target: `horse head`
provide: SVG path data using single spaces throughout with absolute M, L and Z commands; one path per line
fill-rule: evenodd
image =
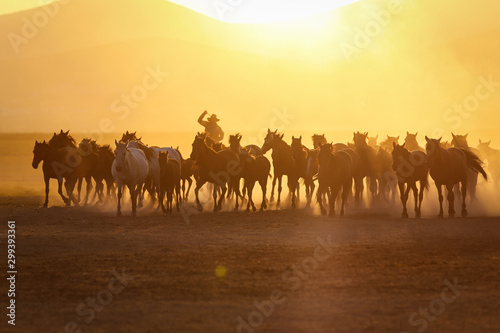
M 115 143 L 116 147 L 115 152 L 115 163 L 114 161 L 116 171 L 120 173 L 122 169 L 124 164 L 126 154 L 130 151 L 129 150 L 126 143 L 121 142 L 117 142 L 115 138 Z
M 451 144 L 455 147 L 459 147 L 466 148 L 468 147 L 467 139 L 468 133 L 464 135 L 455 135 L 454 133 L 450 133 L 452 134 L 452 140 Z
M 45 159 L 48 146 L 48 145 L 45 140 L 42 142 L 35 141 L 35 145 L 33 151 L 33 155 L 32 168 L 37 169 L 40 162 L 44 159 Z
M 434 158 L 439 154 L 440 154 L 442 148 L 441 145 L 441 141 L 442 137 L 438 139 L 432 139 L 425 136 L 426 144 L 425 148 L 426 150 L 427 155 L 429 159 L 429 163 L 431 163 Z
M 392 159 L 393 160 L 392 167 L 394 171 L 397 171 L 399 167 L 401 164 L 401 160 L 406 161 L 409 163 L 409 152 L 405 147 L 405 142 L 401 145 L 398 144 L 394 142 L 393 141 Z
M 362 147 L 367 146 L 367 142 L 366 141 L 368 136 L 368 132 L 362 133 L 359 132 L 353 133 L 353 141 L 356 147 Z
M 272 144 L 274 140 L 277 135 L 277 131 L 276 129 L 273 133 L 269 128 L 266 135 L 265 139 L 264 137 L 264 142 L 261 148 L 261 149 L 264 155 L 269 149 L 273 148 L 272 147 Z
M 325 137 L 325 134 L 320 135 L 316 134 L 315 133 L 312 137 L 314 150 L 319 148 L 321 144 L 327 143 L 327 141 Z
M 201 153 L 203 149 L 207 148 L 208 146 L 205 140 L 209 139 L 208 138 L 206 134 L 207 133 L 200 133 L 198 132 L 192 144 L 192 151 L 190 155 L 191 158 L 197 162 L 200 157 L 200 153 Z

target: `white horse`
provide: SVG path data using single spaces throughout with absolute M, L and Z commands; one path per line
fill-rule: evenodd
M 116 147 L 115 152 L 116 157 L 112 165 L 112 174 L 117 183 L 118 191 L 118 197 L 117 216 L 121 216 L 121 207 L 120 202 L 122 194 L 122 188 L 125 184 L 129 188 L 132 204 L 132 216 L 136 216 L 137 197 L 141 192 L 143 186 L 149 172 L 149 167 L 147 159 L 143 151 L 139 149 L 130 147 L 123 143 L 119 143 L 115 140 Z

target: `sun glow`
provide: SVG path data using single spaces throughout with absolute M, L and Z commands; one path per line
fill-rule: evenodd
M 183 0 L 168 0 L 170 1 L 221 21 L 231 23 L 252 23 L 256 24 L 282 22 L 291 21 L 316 15 L 344 6 L 357 2 L 358 0 L 339 0 L 335 1 L 329 0 L 276 0 L 272 1 L 266 0 L 213 0 L 209 1 Z

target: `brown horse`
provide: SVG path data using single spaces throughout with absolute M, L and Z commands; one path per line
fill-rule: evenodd
M 234 186 L 236 197 L 236 210 L 238 207 L 238 199 L 241 195 L 239 192 L 239 180 L 241 169 L 238 155 L 230 150 L 223 150 L 217 153 L 205 143 L 206 133 L 198 133 L 195 138 L 192 145 L 191 158 L 196 161 L 199 167 L 199 175 L 196 181 L 196 186 L 195 191 L 197 207 L 200 212 L 202 210 L 202 206 L 199 200 L 198 191 L 207 182 L 213 183 L 214 212 L 221 210 L 224 197 L 227 191 L 227 184 Z M 218 187 L 223 190 L 217 202 Z
M 425 189 L 429 189 L 428 176 L 429 169 L 427 163 L 427 155 L 423 152 L 416 150 L 410 151 L 405 148 L 405 143 L 402 145 L 398 145 L 394 143 L 393 145 L 392 158 L 393 162 L 392 166 L 395 171 L 398 178 L 398 185 L 400 193 L 400 197 L 403 207 L 402 218 L 408 218 L 407 208 L 406 206 L 410 189 L 413 190 L 415 204 L 414 208 L 416 217 L 419 218 L 421 215 L 421 206 Z M 420 193 L 418 190 L 416 185 L 417 181 L 420 182 Z
M 261 148 L 255 145 L 251 144 L 244 147 L 241 146 L 241 141 L 242 135 L 238 133 L 234 135 L 230 135 L 229 139 L 230 149 L 234 151 L 235 153 L 240 154 L 242 150 L 243 149 L 249 150 L 248 151 L 248 153 L 254 156 L 258 156 L 263 155 Z
M 283 139 L 284 134 L 278 134 L 276 129 L 273 133 L 269 128 L 261 149 L 263 153 L 265 153 L 272 148 L 272 155 L 274 175 L 272 186 L 270 201 L 274 201 L 274 190 L 277 180 L 278 182 L 278 189 L 277 207 L 279 207 L 280 203 L 282 187 L 282 177 L 286 175 L 288 180 L 287 184 L 291 194 L 296 190 L 293 186 L 293 162 L 292 149 Z
M 407 134 L 405 138 L 404 145 L 407 150 L 412 151 L 418 150 L 419 151 L 425 152 L 425 149 L 419 145 L 419 144 L 416 138 L 418 134 L 418 132 L 417 132 L 414 134 L 412 134 L 407 131 Z
M 182 197 L 184 201 L 188 201 L 189 192 L 193 182 L 192 178 L 194 175 L 194 169 L 195 161 L 190 158 L 186 158 L 188 159 L 183 159 L 181 165 L 181 170 L 182 192 Z M 188 184 L 187 190 L 186 187 L 186 181 Z
M 75 205 L 79 203 L 72 193 L 77 180 L 77 176 L 73 167 L 68 165 L 68 161 L 72 165 L 72 156 L 77 153 L 75 148 L 62 148 L 56 149 L 44 141 L 40 142 L 36 141 L 34 145 L 32 166 L 34 169 L 38 169 L 39 163 L 43 161 L 42 167 L 45 185 L 45 201 L 43 205 L 44 207 L 48 207 L 49 184 L 51 179 L 57 179 L 58 183 L 58 192 L 66 205 L 70 207 L 72 200 Z M 68 198 L 63 195 L 62 189 L 63 181 L 66 181 L 64 183 Z
M 310 193 L 313 189 L 311 185 L 312 179 L 307 177 L 307 168 L 309 149 L 302 145 L 301 138 L 302 140 L 302 136 L 296 138 L 292 135 L 292 143 L 291 143 L 293 162 L 293 178 L 292 180 L 295 191 L 292 192 L 292 208 L 296 207 L 295 199 L 299 200 L 300 187 L 299 182 L 300 178 L 304 179 L 306 190 L 306 197 L 309 197 Z
M 377 157 L 377 150 L 374 148 L 368 145 L 366 141 L 368 136 L 367 132 L 363 133 L 357 132 L 353 134 L 353 139 L 355 146 L 355 150 L 358 154 L 360 158 L 360 173 L 363 178 L 366 177 L 369 185 L 368 187 L 370 191 L 372 196 L 372 200 L 376 199 L 378 194 L 377 179 L 381 173 L 381 168 L 379 160 Z
M 247 211 L 249 211 L 251 205 L 254 212 L 256 209 L 252 198 L 254 185 L 258 181 L 262 190 L 262 200 L 260 210 L 262 211 L 267 208 L 266 196 L 267 188 L 267 181 L 270 176 L 270 171 L 271 165 L 268 159 L 264 155 L 253 156 L 250 152 L 250 148 L 244 148 L 239 155 L 242 169 L 241 175 L 244 181 L 244 187 L 248 194 Z
M 393 144 L 396 144 L 396 146 L 399 142 L 399 136 L 395 137 L 387 136 L 387 138 L 383 141 L 380 144 L 380 148 L 381 148 L 389 152 L 389 153 L 392 152 L 393 146 Z
M 176 205 L 177 211 L 179 211 L 179 204 L 181 200 L 180 182 L 181 178 L 181 166 L 177 160 L 168 158 L 168 152 L 160 152 L 158 157 L 160 168 L 160 186 L 159 199 L 162 211 L 172 214 L 173 197 L 175 193 Z M 167 201 L 167 208 L 165 208 L 163 200 L 166 194 Z
M 329 216 L 335 216 L 335 204 L 337 196 L 341 189 L 341 216 L 344 216 L 344 209 L 346 201 L 352 186 L 352 161 L 350 156 L 347 152 L 343 151 L 334 152 L 332 144 L 323 144 L 320 149 L 318 156 L 319 163 L 318 176 L 318 183 L 317 200 L 320 206 L 321 212 L 322 215 L 326 215 L 326 210 L 323 205 L 322 195 L 327 192 L 328 188 L 330 190 L 329 201 Z
M 67 148 L 74 154 L 72 157 L 73 161 L 72 166 L 78 179 L 78 184 L 77 188 L 78 196 L 78 202 L 80 202 L 81 194 L 81 187 L 84 178 L 86 182 L 86 193 L 84 201 L 84 205 L 88 202 L 88 198 L 92 189 L 92 179 L 95 168 L 96 169 L 98 161 L 98 157 L 97 153 L 93 152 L 91 148 L 86 146 L 76 146 L 76 142 L 73 137 L 69 133 L 69 129 L 66 133 L 61 130 L 58 134 L 54 133 L 53 137 L 49 140 L 49 145 L 56 149 Z
M 482 142 L 479 138 L 479 144 L 477 148 L 480 152 L 482 157 L 487 161 L 488 165 L 488 170 L 490 174 L 495 187 L 499 187 L 500 177 L 500 150 L 492 148 L 490 145 L 491 144 L 491 140 L 487 142 Z
M 464 135 L 456 135 L 452 133 L 452 139 L 451 143 L 453 147 L 461 148 L 468 150 L 472 152 L 479 157 L 480 153 L 478 149 L 469 147 L 467 140 L 468 133 Z M 472 201 L 476 201 L 476 192 L 478 177 L 478 173 L 476 170 L 469 168 L 468 173 L 467 182 L 468 180 L 467 189 Z M 458 188 L 456 189 L 458 193 L 459 194 Z
M 450 217 L 455 217 L 453 185 L 461 182 L 462 200 L 462 207 L 461 216 L 467 216 L 467 212 L 465 199 L 467 192 L 467 188 L 468 168 L 472 168 L 482 174 L 486 180 L 487 176 L 481 165 L 481 161 L 475 154 L 468 150 L 454 147 L 447 149 L 442 148 L 440 145 L 441 138 L 437 139 L 430 139 L 426 136 L 425 138 L 427 142 L 426 147 L 430 174 L 434 181 L 438 191 L 440 207 L 440 211 L 438 217 L 443 217 L 443 201 L 442 188 L 443 184 L 447 189 L 447 197 L 449 204 L 448 212 Z

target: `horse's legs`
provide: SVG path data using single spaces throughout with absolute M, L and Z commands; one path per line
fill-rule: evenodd
M 405 191 L 406 193 L 405 184 L 406 183 L 400 182 L 399 181 L 398 185 L 400 193 L 400 199 L 403 207 L 403 211 L 401 215 L 402 218 L 408 218 L 407 208 L 406 205 L 407 201 L 405 197 Z
M 449 217 L 454 217 L 455 214 L 454 201 L 453 185 L 446 185 L 447 191 L 448 207 L 448 211 Z M 465 198 L 462 199 L 465 200 Z
M 199 199 L 199 191 L 200 189 L 206 181 L 200 180 L 202 179 L 197 179 L 196 182 L 196 186 L 194 190 L 195 194 L 195 199 L 197 206 L 198 211 L 202 211 L 203 209 Z
M 122 190 L 122 186 L 121 182 L 118 182 L 117 185 L 118 190 L 117 199 L 118 203 L 117 204 L 117 216 L 121 216 L 121 206 Z
M 135 185 L 131 187 L 129 186 L 128 185 L 131 197 L 132 209 L 132 216 L 134 217 L 136 216 L 137 202 L 137 198 L 140 193 L 142 189 L 142 185 Z
M 49 188 L 50 179 L 49 177 L 44 175 L 45 189 L 45 201 L 43 205 L 43 207 L 47 207 L 48 206 Z
M 189 192 L 192 185 L 193 181 L 190 176 L 187 180 L 188 182 L 188 186 L 185 196 L 185 200 L 187 201 L 189 196 Z
M 163 213 L 166 213 L 166 209 L 164 205 L 165 191 L 165 187 L 164 189 L 163 186 L 160 188 L 160 192 L 158 196 L 158 200 Z
M 262 191 L 262 200 L 260 210 L 262 211 L 265 209 L 267 209 L 266 197 L 267 187 L 267 174 L 264 179 L 259 181 Z
M 326 215 L 326 210 L 323 205 L 323 200 L 324 186 L 321 184 L 319 184 L 318 189 L 316 193 L 317 200 L 319 204 L 321 213 L 322 215 Z
M 278 186 L 277 191 L 278 195 L 277 200 L 277 207 L 281 206 L 280 205 L 281 196 L 282 186 L 282 175 L 278 176 Z
M 444 213 L 443 208 L 443 202 L 442 185 L 437 183 L 435 184 L 438 192 L 438 195 L 440 207 L 440 211 L 438 215 L 439 218 L 442 218 Z
M 352 178 L 351 181 L 343 185 L 342 194 L 341 212 L 340 213 L 341 216 L 344 216 L 344 208 L 347 201 L 348 197 L 352 190 Z
M 81 196 L 81 190 L 83 179 L 83 177 L 79 177 L 81 178 L 78 178 L 78 182 L 77 189 L 78 196 L 77 198 L 78 202 L 80 202 Z
M 85 176 L 86 184 L 86 194 L 83 205 L 84 204 L 85 206 L 88 202 L 88 198 L 91 191 L 93 187 L 92 185 L 91 176 Z
M 333 186 L 331 189 L 329 200 L 329 215 L 330 217 L 334 217 L 336 214 L 335 209 L 336 199 L 337 199 L 340 188 L 336 186 Z
M 421 217 L 421 207 L 424 195 L 424 193 L 425 187 L 422 181 L 420 181 L 419 201 L 418 209 L 416 217 L 419 218 Z
M 467 190 L 467 182 L 462 182 L 461 193 L 462 191 L 462 205 L 461 216 L 464 217 L 468 215 L 468 213 L 466 207 L 466 201 L 465 201 Z
M 372 203 L 373 205 L 373 200 L 374 202 L 377 196 L 377 181 L 375 177 L 371 176 L 368 178 L 369 184 L 369 189 L 371 193 L 372 197 Z
M 412 187 L 414 198 L 414 205 L 415 217 L 419 217 L 419 203 L 418 205 L 419 199 L 419 192 L 417 186 L 416 181 L 412 183 Z
M 271 192 L 270 201 L 271 202 L 275 201 L 274 200 L 274 191 L 277 179 L 276 174 L 273 179 Z
M 216 212 L 217 210 L 217 198 L 218 186 L 215 184 L 213 184 L 212 194 L 213 196 L 214 205 L 213 212 Z
M 67 198 L 64 196 L 62 191 L 63 179 L 58 179 L 58 192 L 61 197 L 66 205 L 68 206 L 72 203 L 71 202 L 70 198 Z M 47 188 L 48 190 L 48 187 Z M 48 202 L 48 199 L 47 200 Z

